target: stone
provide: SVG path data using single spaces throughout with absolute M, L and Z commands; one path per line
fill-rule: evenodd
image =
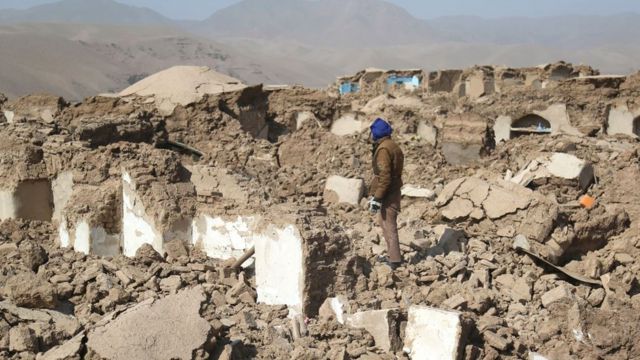
M 48 260 L 48 255 L 44 248 L 35 242 L 30 240 L 25 240 L 20 243 L 19 250 L 20 256 L 25 266 L 29 268 L 34 271 L 38 270 L 39 266 L 45 264 Z
M 319 318 L 326 320 L 332 318 L 334 318 L 338 323 L 343 324 L 345 323 L 345 318 L 350 315 L 350 311 L 348 301 L 344 296 L 336 296 L 338 297 L 327 298 L 321 306 L 319 310 Z
M 594 167 L 589 163 L 580 159 L 573 155 L 564 153 L 554 153 L 550 159 L 550 163 L 546 167 L 549 173 L 553 176 L 571 180 L 578 180 L 580 187 L 583 191 L 587 189 L 594 180 Z
M 482 334 L 485 341 L 488 345 L 500 351 L 506 351 L 509 346 L 510 345 L 508 341 L 500 336 L 492 332 L 488 331 L 487 331 Z
M 144 244 L 138 248 L 135 253 L 135 258 L 139 261 L 148 266 L 155 262 L 164 262 L 164 258 L 154 249 L 152 245 L 148 244 Z
M 160 288 L 164 291 L 174 294 L 180 289 L 181 289 L 183 285 L 183 281 L 179 275 L 173 275 L 160 281 Z
M 5 244 L 0 244 L 0 257 L 5 257 L 13 252 L 18 251 L 18 246 L 14 243 L 3 243 Z
M 471 213 L 474 209 L 473 203 L 469 200 L 458 198 L 454 198 L 441 212 L 443 217 L 449 220 L 455 221 L 456 220 L 467 218 Z
M 179 240 L 173 240 L 164 244 L 164 250 L 168 257 L 175 259 L 182 257 L 188 257 L 189 255 L 186 245 L 183 241 Z
M 573 296 L 569 288 L 568 289 L 565 285 L 561 285 L 549 291 L 542 295 L 541 300 L 544 307 L 547 308 L 552 304 L 560 301 L 567 300 L 573 300 Z
M 437 138 L 438 132 L 436 127 L 432 125 L 427 124 L 425 121 L 421 121 L 418 125 L 416 132 L 419 138 L 423 140 L 427 143 L 434 146 L 437 144 Z
M 465 346 L 465 337 L 463 333 L 461 314 L 457 312 L 447 311 L 424 306 L 410 306 L 408 313 L 408 322 L 405 329 L 404 352 L 408 354 L 412 360 L 457 360 L 462 356 Z
M 513 247 L 514 249 L 518 249 L 520 248 L 529 251 L 531 251 L 531 246 L 527 237 L 521 234 L 519 234 L 514 238 L 513 243 Z
M 53 285 L 32 273 L 22 273 L 8 279 L 3 291 L 10 300 L 17 306 L 29 308 L 43 308 L 52 309 L 56 307 L 57 301 Z
M 435 206 L 441 207 L 447 204 L 452 200 L 461 184 L 465 182 L 467 178 L 461 178 L 453 181 L 447 184 L 442 190 L 438 196 L 435 202 Z
M 33 330 L 24 324 L 19 325 L 11 328 L 9 332 L 9 350 L 15 352 L 21 352 L 26 351 L 33 352 L 37 352 L 38 348 L 38 341 L 36 336 Z
M 81 352 L 83 348 L 83 341 L 85 337 L 85 333 L 81 333 L 76 336 L 70 340 L 66 341 L 64 344 L 57 346 L 42 354 L 38 354 L 36 360 L 81 360 Z
M 461 294 L 457 294 L 442 303 L 442 306 L 451 309 L 456 309 L 461 307 L 467 303 L 467 301 Z
M 514 301 L 527 303 L 531 301 L 532 295 L 532 285 L 528 282 L 526 278 L 519 278 L 514 281 L 513 287 L 512 285 L 511 290 L 511 296 Z
M 92 353 L 102 358 L 113 360 L 174 359 L 191 359 L 198 350 L 211 351 L 214 339 L 213 327 L 200 314 L 201 306 L 207 298 L 202 287 L 196 287 L 158 300 L 148 299 L 118 314 L 108 316 L 97 324 L 87 335 L 87 350 Z
M 493 220 L 498 219 L 506 215 L 515 213 L 519 210 L 527 209 L 531 201 L 530 196 L 523 196 L 527 189 L 523 187 L 521 191 L 516 192 L 499 186 L 493 185 L 490 189 L 489 195 L 484 201 L 482 205 L 485 212 L 489 218 Z
M 401 190 L 402 196 L 413 198 L 424 198 L 430 200 L 435 199 L 435 192 L 431 190 L 423 188 L 418 187 L 410 184 L 405 184 Z
M 399 334 L 399 328 L 400 322 L 398 310 L 393 310 L 388 309 L 381 310 L 358 312 L 347 317 L 346 323 L 348 327 L 364 329 L 373 336 L 376 346 L 381 350 L 388 352 L 395 352 L 400 350 L 402 346 Z
M 327 179 L 325 186 L 324 195 L 325 201 L 329 203 L 336 203 L 334 204 L 344 203 L 356 206 L 359 204 L 364 192 L 364 180 L 360 179 L 352 179 L 339 176 L 332 176 Z

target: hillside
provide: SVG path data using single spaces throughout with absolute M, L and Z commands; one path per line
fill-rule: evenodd
M 210 17 L 192 28 L 201 34 L 213 37 L 255 38 L 263 39 L 296 42 L 312 46 L 331 47 L 380 47 L 416 43 L 425 44 L 444 39 L 424 21 L 414 18 L 405 10 L 388 2 L 379 0 L 333 0 L 311 1 L 287 0 L 246 0 L 215 13 Z
M 305 70 L 309 66 L 298 66 L 268 60 L 253 59 L 228 46 L 205 39 L 201 39 L 171 28 L 60 24 L 22 24 L 0 26 L 0 92 L 12 97 L 37 92 L 55 93 L 72 100 L 78 100 L 98 93 L 119 91 L 145 76 L 178 64 L 209 66 L 217 71 L 236 77 L 249 84 L 314 81 L 315 75 L 306 75 Z
M 126 5 L 120 3 L 112 0 L 63 0 L 58 2 L 40 5 L 24 10 L 3 10 L 0 14 L 0 23 L 20 23 L 25 22 L 36 23 L 40 22 L 59 23 L 119 24 L 139 25 L 160 24 L 172 24 L 171 20 L 150 9 Z

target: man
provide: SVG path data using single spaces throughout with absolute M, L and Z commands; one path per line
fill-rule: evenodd
M 387 244 L 387 264 L 394 270 L 402 264 L 397 227 L 397 216 L 400 211 L 402 179 L 404 160 L 403 152 L 391 138 L 393 130 L 389 123 L 379 117 L 373 123 L 370 128 L 373 145 L 373 168 L 374 178 L 370 188 L 369 211 L 374 214 L 379 213 L 379 223 L 383 231 L 383 235 Z

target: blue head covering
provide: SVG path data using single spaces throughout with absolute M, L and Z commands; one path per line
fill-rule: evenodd
M 377 141 L 392 134 L 393 130 L 389 123 L 384 120 L 380 118 L 377 118 L 370 127 L 371 132 L 373 140 Z

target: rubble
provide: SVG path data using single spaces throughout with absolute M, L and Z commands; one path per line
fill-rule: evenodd
M 201 288 L 195 288 L 156 301 L 150 300 L 141 303 L 96 325 L 87 335 L 87 348 L 90 354 L 94 354 L 102 358 L 115 360 L 122 359 L 178 358 L 184 359 L 193 358 L 200 350 L 209 351 L 215 341 L 213 329 L 209 323 L 200 316 L 200 306 L 206 299 L 204 292 Z
M 367 70 L 326 89 L 224 85 L 203 93 L 179 86 L 173 90 L 160 83 L 151 95 L 97 96 L 72 105 L 54 96 L 36 96 L 3 102 L 0 129 L 0 285 L 0 359 L 163 358 L 422 359 L 637 358 L 640 267 L 634 261 L 640 254 L 639 144 L 636 137 L 613 133 L 634 121 L 639 76 L 598 77 L 590 67 L 559 63 L 532 68 L 517 69 L 489 66 L 436 72 Z M 379 115 L 392 121 L 395 139 L 405 153 L 402 210 L 397 218 L 404 264 L 394 271 L 380 262 L 386 250 L 375 219 L 367 211 L 364 198 L 371 175 L 371 151 L 366 126 Z

